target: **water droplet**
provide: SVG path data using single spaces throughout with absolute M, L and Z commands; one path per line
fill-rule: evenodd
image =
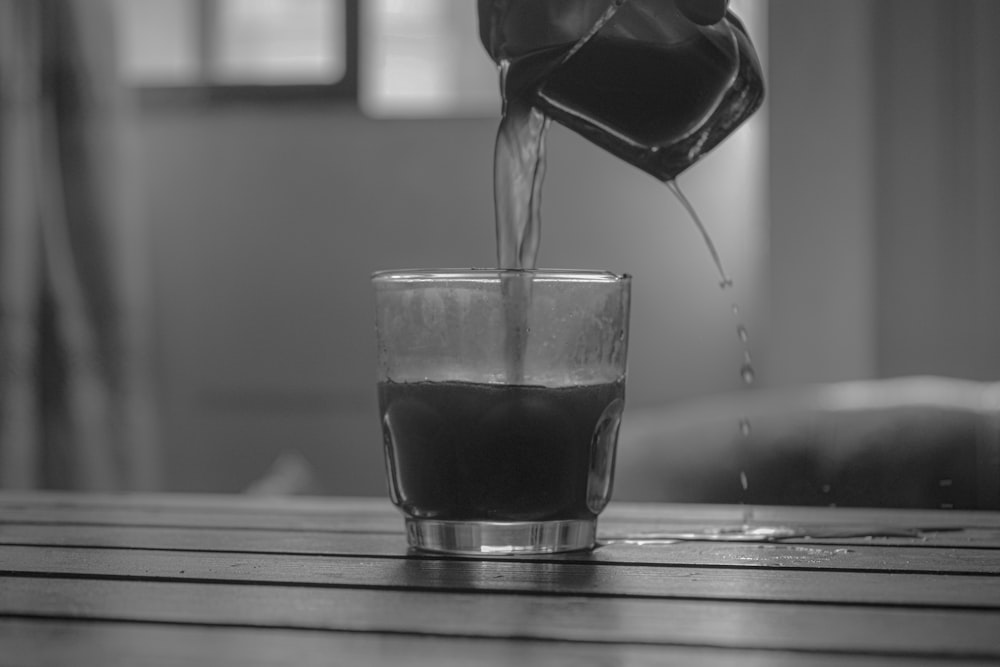
M 739 422 L 739 426 L 740 432 L 744 438 L 750 437 L 751 433 L 751 424 L 749 418 L 741 418 Z
M 748 332 L 745 326 L 741 324 L 737 328 L 737 333 L 741 342 L 747 343 L 749 339 Z
M 953 479 L 941 479 L 938 483 L 940 487 L 951 487 L 953 483 Z
M 734 283 L 733 279 L 727 276 L 721 280 L 719 284 L 720 288 L 724 290 L 733 287 Z
M 823 484 L 821 488 L 822 492 L 822 493 L 826 494 L 830 493 L 831 489 L 831 485 L 829 484 Z
M 740 471 L 740 483 L 743 490 L 746 491 L 748 488 L 748 479 L 745 471 Z
M 942 503 L 940 506 L 941 509 L 953 509 L 954 505 L 951 503 Z
M 746 385 L 750 385 L 754 383 L 755 379 L 755 372 L 751 363 L 746 362 L 741 366 L 740 375 L 743 381 Z

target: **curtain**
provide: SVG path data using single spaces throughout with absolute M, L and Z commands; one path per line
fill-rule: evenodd
M 112 15 L 104 0 L 0 0 L 0 488 L 48 488 L 105 491 L 155 488 L 157 471 L 146 244 L 127 97 L 117 84 Z

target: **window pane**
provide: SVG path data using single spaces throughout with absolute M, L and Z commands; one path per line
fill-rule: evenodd
M 268 83 L 273 84 L 334 83 L 342 78 L 346 67 L 345 20 L 344 0 L 217 0 L 210 69 L 213 81 L 225 83 Z
M 476 3 L 471 0 L 362 0 L 360 100 L 364 112 L 377 117 L 390 117 L 459 114 L 496 114 L 499 109 L 497 71 L 479 42 L 476 14 Z
M 195 83 L 199 78 L 198 45 L 198 14 L 196 0 L 115 0 L 113 7 L 117 23 L 120 53 L 121 75 L 127 81 L 133 83 L 149 83 L 162 85 Z

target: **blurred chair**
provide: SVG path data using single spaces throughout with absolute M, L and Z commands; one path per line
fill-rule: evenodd
M 896 379 L 848 382 L 770 390 L 751 390 L 660 408 L 640 408 L 626 413 L 621 431 L 615 480 L 615 499 L 686 502 L 976 509 L 1000 509 L 1000 385 L 933 377 L 909 377 Z M 750 428 L 740 429 L 744 419 Z

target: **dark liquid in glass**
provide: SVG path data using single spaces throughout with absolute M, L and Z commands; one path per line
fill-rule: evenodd
M 498 385 L 462 382 L 382 382 L 377 386 L 392 497 L 407 515 L 439 520 L 531 521 L 593 519 L 610 497 L 615 444 L 624 396 L 624 382 L 552 388 L 520 385 Z

